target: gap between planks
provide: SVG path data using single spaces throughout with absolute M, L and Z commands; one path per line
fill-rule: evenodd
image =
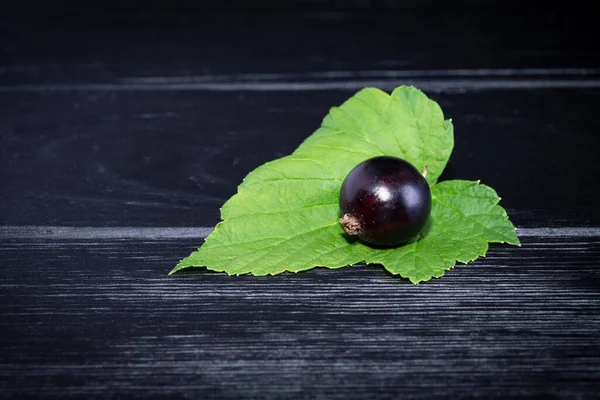
M 401 85 L 415 86 L 424 91 L 435 93 L 456 93 L 475 92 L 487 90 L 523 90 L 546 89 L 600 89 L 600 80 L 593 79 L 577 80 L 477 80 L 456 79 L 444 80 L 392 79 L 390 80 L 365 80 L 334 82 L 230 82 L 182 83 L 148 84 L 140 83 L 50 84 L 0 86 L 0 93 L 39 92 L 108 91 L 199 91 L 218 92 L 241 91 L 251 92 L 256 91 L 274 92 L 281 91 L 289 91 L 293 92 L 334 90 L 343 91 L 356 91 L 366 87 L 375 87 L 385 90 L 391 90 Z
M 79 227 L 45 226 L 0 226 L 0 239 L 79 239 L 83 240 L 90 239 L 139 239 L 150 240 L 173 239 L 204 239 L 213 231 L 214 227 Z M 600 227 L 543 227 L 533 228 L 519 227 L 516 234 L 520 237 L 600 237 Z
M 321 71 L 298 73 L 267 73 L 224 75 L 156 76 L 152 77 L 125 77 L 113 82 L 48 83 L 0 86 L 0 93 L 61 91 L 302 91 L 336 90 L 347 91 L 355 91 L 365 87 L 377 87 L 386 90 L 402 85 L 413 85 L 430 92 L 464 92 L 501 89 L 559 89 L 600 88 L 600 68 L 501 68 L 493 69 L 389 70 L 337 71 Z

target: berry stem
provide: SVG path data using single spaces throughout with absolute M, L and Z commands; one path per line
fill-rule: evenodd
M 422 175 L 425 179 L 427 177 L 429 170 L 429 169 L 428 165 L 425 165 L 424 168 L 423 173 L 422 171 Z
M 339 221 L 348 235 L 353 236 L 357 235 L 361 232 L 362 228 L 360 223 L 357 217 L 349 213 L 345 213 L 343 217 Z

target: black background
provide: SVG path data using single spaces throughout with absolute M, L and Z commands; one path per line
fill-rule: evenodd
M 0 397 L 377 398 L 597 398 L 600 390 L 600 303 L 598 186 L 600 59 L 594 9 L 577 4 L 504 1 L 416 2 L 315 0 L 276 3 L 231 1 L 167 6 L 165 2 L 12 5 L 0 13 L 0 266 Z M 414 84 L 438 102 L 455 126 L 455 149 L 443 179 L 479 179 L 497 190 L 522 239 L 523 247 L 492 246 L 487 257 L 469 266 L 457 266 L 444 277 L 416 287 L 373 266 L 357 266 L 336 271 L 322 269 L 267 278 L 233 277 L 203 272 L 165 276 L 174 264 L 202 243 L 203 231 L 219 222 L 219 209 L 248 172 L 265 162 L 289 154 L 317 128 L 331 106 L 340 104 L 362 86 L 377 86 L 388 91 L 401 84 Z

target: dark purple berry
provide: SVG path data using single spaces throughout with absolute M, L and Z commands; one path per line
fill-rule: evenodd
M 418 234 L 426 224 L 431 210 L 431 194 L 429 186 L 423 175 L 411 164 L 399 158 L 388 156 L 381 156 L 366 160 L 354 168 L 345 179 L 342 185 L 339 200 L 342 217 L 340 221 L 348 235 L 357 235 L 362 241 L 376 246 L 389 247 L 401 245 Z

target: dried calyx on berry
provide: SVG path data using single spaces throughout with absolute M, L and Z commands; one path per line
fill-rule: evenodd
M 393 247 L 403 244 L 418 234 L 426 225 L 431 209 L 431 192 L 426 180 L 427 166 L 422 174 L 413 165 L 400 158 L 388 156 L 380 156 L 366 160 L 352 169 L 342 184 L 339 201 L 341 214 L 340 222 L 348 235 L 355 236 L 367 243 L 383 247 Z

